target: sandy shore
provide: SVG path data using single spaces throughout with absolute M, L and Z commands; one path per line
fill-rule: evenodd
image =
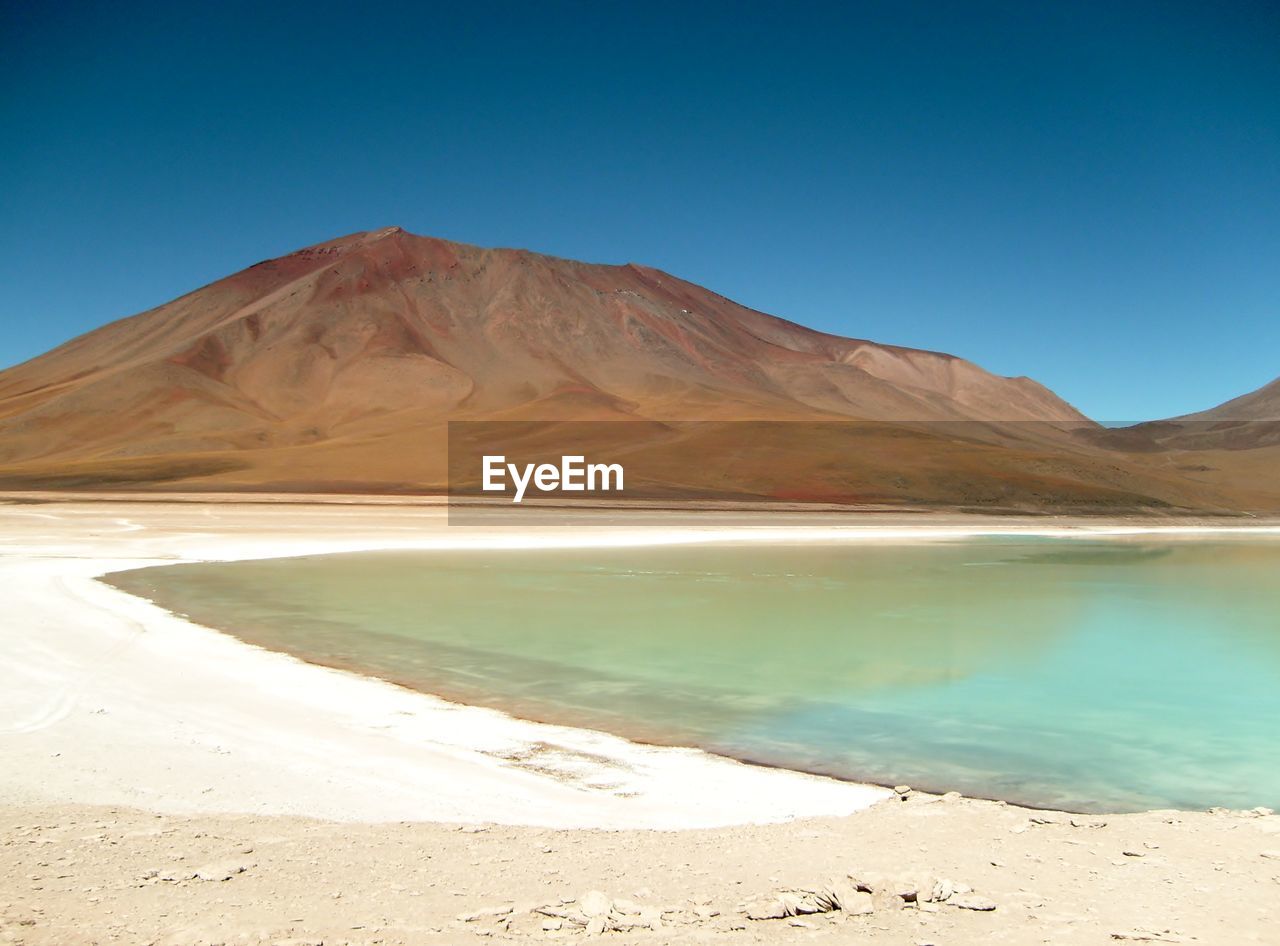
M 94 580 L 105 572 L 169 562 L 237 559 L 379 548 L 556 547 L 706 542 L 923 541 L 977 534 L 1205 534 L 1239 529 L 1232 523 L 779 513 L 662 514 L 660 527 L 611 514 L 606 525 L 450 529 L 440 506 L 90 501 L 0 505 L 0 581 L 6 592 L 0 627 L 6 686 L 0 692 L 0 805 L 6 818 L 0 929 L 11 942 L 215 942 L 235 936 L 388 942 L 456 942 L 459 929 L 520 937 L 528 903 L 504 920 L 460 922 L 455 915 L 508 901 L 569 899 L 594 886 L 625 898 L 645 887 L 668 907 L 692 895 L 713 901 L 674 909 L 665 927 L 687 927 L 688 937 L 849 936 L 855 922 L 872 941 L 921 942 L 910 930 L 956 930 L 947 942 L 1091 942 L 1141 926 L 1204 942 L 1265 942 L 1268 894 L 1280 879 L 1280 860 L 1261 857 L 1280 845 L 1274 817 L 1124 815 L 1102 828 L 1033 825 L 1030 814 L 992 803 L 914 797 L 902 805 L 883 789 L 742 765 L 692 750 L 645 747 L 603 734 L 530 723 L 266 652 L 178 618 Z M 997 914 L 950 908 L 824 915 L 795 928 L 784 920 L 743 922 L 737 901 L 854 870 L 948 873 L 1003 904 Z M 1068 880 L 1122 899 L 1086 904 L 1053 921 L 1054 936 L 1024 936 L 1050 914 Z M 202 858 L 244 860 L 245 871 L 213 884 L 179 876 Z M 441 822 L 501 825 L 475 835 L 428 823 L 398 829 L 354 822 Z M 216 924 L 198 918 L 231 889 L 238 905 Z M 333 868 L 322 884 L 306 881 L 300 850 Z M 1230 890 L 1243 881 L 1264 887 L 1242 907 L 1224 908 Z M 1050 846 L 999 855 L 1038 838 Z M 349 855 L 362 865 L 354 875 L 340 870 Z M 1276 523 L 1252 523 L 1251 529 L 1280 532 Z
M 87 504 L 1 508 L 0 579 L 10 593 L 0 623 L 0 638 L 12 663 L 0 701 L 0 731 L 4 736 L 0 796 L 11 801 L 129 804 L 161 811 L 296 814 L 356 821 L 433 820 L 522 823 L 561 827 L 690 827 L 852 812 L 885 796 L 881 789 L 742 765 L 695 751 L 644 747 L 608 735 L 522 721 L 491 710 L 461 706 L 353 674 L 322 668 L 254 647 L 188 622 L 93 579 L 108 571 L 180 561 L 237 559 L 373 548 L 497 547 L 652 542 L 698 538 L 655 530 L 606 530 L 595 535 L 561 527 L 538 534 L 509 530 L 449 531 L 441 509 Z

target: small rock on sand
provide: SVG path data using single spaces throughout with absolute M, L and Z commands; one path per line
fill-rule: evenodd
M 984 912 L 996 910 L 997 906 L 995 902 L 985 897 L 975 894 L 959 894 L 951 897 L 946 901 L 948 905 L 961 909 Z
M 586 917 L 591 918 L 607 916 L 612 908 L 612 901 L 606 894 L 597 890 L 592 890 L 582 895 L 579 899 L 579 908 Z
M 1156 942 L 1179 943 L 1183 942 L 1181 935 L 1171 930 L 1136 929 L 1110 933 L 1112 940 L 1143 942 Z
M 779 919 L 797 916 L 831 912 L 840 908 L 841 894 L 831 889 L 822 890 L 782 890 L 770 897 L 763 898 L 747 904 L 744 911 L 749 919 L 756 920 Z
M 841 897 L 841 910 L 848 915 L 870 915 L 874 913 L 874 906 L 872 896 L 866 892 L 855 891 L 846 896 Z
M 1069 823 L 1074 827 L 1081 828 L 1101 828 L 1106 827 L 1107 822 L 1102 820 L 1088 819 L 1082 819 L 1072 818 Z
M 194 879 L 202 881 L 219 882 L 230 880 L 234 876 L 245 872 L 250 865 L 234 862 L 206 865 L 195 870 L 192 875 Z
M 501 918 L 510 915 L 513 911 L 512 906 L 502 906 L 487 908 L 468 913 L 459 914 L 457 918 L 460 922 L 475 922 L 480 920 Z

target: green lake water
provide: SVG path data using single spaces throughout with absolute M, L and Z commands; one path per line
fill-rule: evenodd
M 110 583 L 249 642 L 326 665 L 353 669 L 458 701 L 501 708 L 520 716 L 599 729 L 653 742 L 696 746 L 735 758 L 851 778 L 1084 811 L 1179 807 L 1280 805 L 1280 542 L 1009 539 L 899 545 L 704 546 L 589 550 L 384 552 L 152 568 L 111 575 Z

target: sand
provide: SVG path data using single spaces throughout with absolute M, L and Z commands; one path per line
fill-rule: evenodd
M 5 686 L 0 692 L 0 943 L 285 941 L 468 942 L 475 931 L 499 937 L 542 936 L 547 917 L 528 911 L 595 888 L 673 910 L 660 930 L 609 933 L 617 942 L 808 938 L 886 942 L 1100 942 L 1115 933 L 1170 930 L 1165 941 L 1267 942 L 1280 869 L 1280 821 L 1275 816 L 1189 813 L 1111 817 L 1103 827 L 1034 824 L 1029 812 L 991 802 L 912 795 L 904 803 L 882 788 L 748 766 L 693 750 L 644 747 L 608 735 L 522 721 L 270 653 L 183 620 L 94 580 L 105 572 L 168 562 L 236 559 L 378 548 L 537 547 L 691 542 L 922 541 L 995 533 L 1196 535 L 1239 528 L 1218 522 L 993 520 L 937 515 L 647 513 L 649 526 L 613 513 L 608 526 L 450 528 L 439 505 L 198 502 L 57 501 L 0 506 L 0 637 Z M 948 876 L 1000 904 L 992 914 L 932 904 L 859 917 L 836 913 L 805 919 L 813 928 L 743 918 L 740 902 L 853 871 Z M 184 870 L 231 863 L 228 880 L 193 880 Z M 507 904 L 517 912 L 465 922 L 457 915 Z M 1276 523 L 1253 523 L 1252 530 L 1280 533 Z

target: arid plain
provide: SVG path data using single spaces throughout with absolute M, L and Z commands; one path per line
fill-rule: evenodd
M 269 653 L 189 623 L 93 580 L 105 572 L 138 565 L 375 548 L 524 547 L 673 543 L 879 542 L 1009 533 L 1194 536 L 1240 528 L 1217 519 L 984 518 L 964 515 L 775 511 L 639 512 L 633 525 L 459 529 L 438 503 L 311 501 L 269 496 L 160 502 L 144 497 L 65 499 L 27 494 L 0 507 L 7 606 L 0 624 L 9 661 L 4 706 L 0 923 L 7 943 L 100 943 L 445 943 L 607 936 L 610 942 L 821 942 L 928 943 L 1269 942 L 1280 870 L 1280 818 L 1265 811 L 1080 815 L 832 781 L 506 717 Z M 1256 521 L 1249 531 L 1280 533 L 1280 523 Z

